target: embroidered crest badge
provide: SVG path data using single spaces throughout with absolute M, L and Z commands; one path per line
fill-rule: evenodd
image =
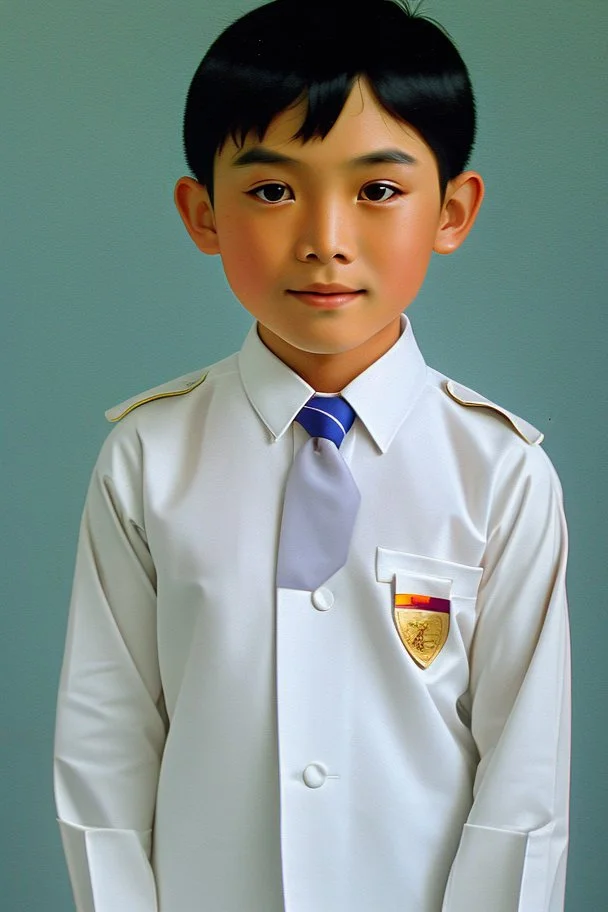
M 423 669 L 428 668 L 436 658 L 447 641 L 450 624 L 450 598 L 409 591 L 413 579 L 405 580 L 402 574 L 398 573 L 395 580 L 394 617 L 396 628 L 402 643 L 416 664 Z M 449 594 L 450 580 L 437 580 L 432 582 L 447 584 L 445 595 Z M 432 585 L 426 588 L 437 588 Z

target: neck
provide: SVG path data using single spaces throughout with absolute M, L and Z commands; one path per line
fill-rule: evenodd
M 258 335 L 266 347 L 303 379 L 317 392 L 338 393 L 389 350 L 400 336 L 400 319 L 397 319 L 361 345 L 339 352 L 323 353 L 311 352 L 298 348 L 275 334 L 266 327 L 258 324 Z

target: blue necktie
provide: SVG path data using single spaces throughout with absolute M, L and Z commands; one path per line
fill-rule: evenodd
M 327 397 L 313 396 L 296 416 L 295 420 L 302 425 L 312 438 L 317 437 L 332 440 L 336 447 L 339 448 L 355 420 L 355 413 L 349 404 L 342 398 L 338 396 Z
M 310 590 L 316 589 L 345 564 L 360 500 L 360 494 L 350 471 L 339 451 L 339 447 L 355 419 L 355 413 L 348 403 L 340 397 L 313 396 L 295 418 L 312 436 L 296 455 L 288 477 L 285 494 L 277 564 L 277 586 L 283 588 Z

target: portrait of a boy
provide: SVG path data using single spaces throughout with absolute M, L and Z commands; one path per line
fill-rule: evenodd
M 468 165 L 476 133 L 475 98 L 466 65 L 442 26 L 396 0 L 308 2 L 304 17 L 296 0 L 273 0 L 240 17 L 217 38 L 196 70 L 186 101 L 183 142 L 190 175 L 177 179 L 174 203 L 197 250 L 220 257 L 227 283 L 254 322 L 238 353 L 122 402 L 107 413 L 113 426 L 95 466 L 83 514 L 57 714 L 55 785 L 60 828 L 77 908 L 82 912 L 555 912 L 563 909 L 568 835 L 569 736 L 569 644 L 565 581 L 567 539 L 560 485 L 535 426 L 426 363 L 406 312 L 423 284 L 431 257 L 456 252 L 472 230 L 484 195 L 484 179 Z

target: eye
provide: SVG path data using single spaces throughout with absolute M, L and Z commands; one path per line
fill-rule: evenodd
M 401 191 L 385 183 L 379 182 L 373 182 L 363 187 L 360 193 L 362 198 L 368 201 L 375 202 L 385 202 L 397 195 L 401 195 Z
M 283 184 L 277 183 L 268 183 L 251 190 L 249 194 L 266 203 L 279 203 L 289 199 L 293 199 L 293 195 L 289 187 Z

